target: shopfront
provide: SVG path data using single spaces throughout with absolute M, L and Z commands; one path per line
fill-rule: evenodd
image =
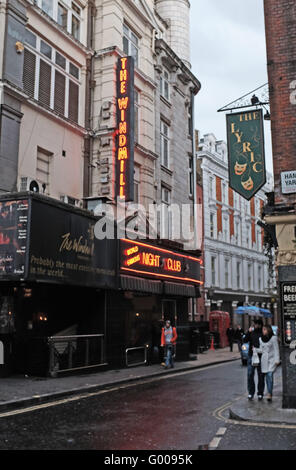
M 94 236 L 94 226 L 97 220 L 89 213 L 40 195 L 29 194 L 1 197 L 0 206 L 0 340 L 4 346 L 4 363 L 0 368 L 0 374 L 5 375 L 20 373 L 32 375 L 57 375 L 61 372 L 84 368 L 89 369 L 106 363 L 106 291 L 116 288 L 116 252 L 107 245 L 113 241 L 97 241 Z
M 190 341 L 189 315 L 189 299 L 199 297 L 200 279 L 200 259 L 184 252 L 167 248 L 164 244 L 123 239 L 119 242 L 118 255 L 118 268 L 119 290 L 108 297 L 108 312 L 107 329 L 109 333 L 108 338 L 108 357 L 113 364 L 119 366 L 132 366 L 138 364 L 160 363 L 162 359 L 162 350 L 160 346 L 161 329 L 166 319 L 171 320 L 172 325 L 177 327 L 178 336 L 176 356 L 176 360 L 185 360 L 189 358 Z

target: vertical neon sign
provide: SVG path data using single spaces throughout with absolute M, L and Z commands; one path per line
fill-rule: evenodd
M 117 68 L 117 134 L 116 157 L 116 188 L 115 195 L 126 202 L 134 200 L 134 61 L 132 57 L 124 57 L 118 59 Z

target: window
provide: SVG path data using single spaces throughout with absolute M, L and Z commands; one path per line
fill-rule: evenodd
M 251 291 L 252 289 L 252 264 L 248 264 L 248 290 Z
M 224 217 L 223 220 L 223 234 L 224 240 L 225 242 L 229 242 L 229 221 L 228 217 Z
M 262 247 L 262 240 L 261 231 L 259 228 L 257 231 L 257 250 L 260 251 L 261 251 Z
M 59 3 L 58 4 L 58 14 L 57 21 L 60 26 L 66 30 L 67 30 L 68 18 L 68 10 L 64 6 Z
M 53 15 L 53 0 L 41 0 L 41 7 L 43 11 L 47 14 L 52 17 Z
M 216 258 L 215 256 L 211 256 L 211 282 L 212 286 L 216 286 L 217 279 L 216 278 Z
M 193 194 L 194 187 L 193 170 L 193 158 L 191 155 L 189 158 L 189 191 L 189 195 L 192 196 Z
M 169 126 L 163 121 L 161 121 L 160 138 L 161 150 L 160 148 L 161 158 L 161 163 L 164 167 L 169 168 Z
M 238 261 L 237 264 L 237 288 L 239 289 L 241 286 L 241 262 Z
M 235 241 L 236 245 L 239 245 L 240 244 L 241 234 L 241 225 L 240 221 L 236 221 L 235 226 Z
M 261 266 L 258 266 L 258 290 L 259 292 L 262 291 L 262 270 Z
M 209 176 L 209 194 L 210 198 L 214 198 L 214 180 L 212 176 Z
M 225 259 L 225 288 L 229 288 L 230 286 L 230 273 L 229 271 L 230 263 L 229 259 Z
M 246 227 L 246 244 L 247 248 L 250 248 L 251 234 L 251 228 L 249 224 L 247 224 Z
M 169 85 L 170 78 L 169 73 L 165 68 L 161 76 L 160 77 L 160 93 L 168 102 L 170 99 L 170 83 Z
M 134 203 L 139 203 L 139 199 L 140 195 L 139 196 L 140 180 L 140 167 L 135 165 L 134 170 Z
M 161 209 L 162 213 L 161 218 L 162 218 L 161 231 L 161 238 L 170 239 L 172 236 L 172 215 L 170 209 L 169 211 L 169 207 L 171 203 L 171 191 L 167 188 L 163 186 L 162 185 L 161 193 L 162 205 Z
M 28 95 L 59 114 L 78 123 L 79 89 L 79 68 L 68 60 L 52 47 L 36 36 L 31 33 L 28 37 L 30 42 L 26 44 L 24 52 L 23 81 L 23 86 L 24 90 Z M 36 47 L 29 47 L 35 42 Z M 35 41 L 31 40 L 34 35 Z
M 70 0 L 59 1 L 57 0 L 34 0 L 40 8 L 55 21 L 65 30 L 69 33 L 72 34 L 75 39 L 80 40 L 81 11 L 80 7 L 73 2 L 71 4 Z
M 50 174 L 50 164 L 52 156 L 53 155 L 49 152 L 38 147 L 37 150 L 37 157 L 36 174 L 36 178 L 39 183 L 43 186 L 43 192 L 46 192 L 46 194 L 49 194 Z
M 226 183 L 222 183 L 222 203 L 226 204 L 227 202 L 226 192 L 227 188 L 226 187 Z
M 210 237 L 213 238 L 215 237 L 215 215 L 214 213 L 210 213 Z
M 139 143 L 139 108 L 140 110 L 139 103 L 139 92 L 136 90 L 134 90 L 134 134 L 135 142 Z
M 127 25 L 123 25 L 123 50 L 125 54 L 125 55 L 134 57 L 135 65 L 138 66 L 139 44 L 139 40 L 137 36 L 133 33 Z

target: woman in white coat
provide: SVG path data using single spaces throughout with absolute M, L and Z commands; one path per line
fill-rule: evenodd
M 273 375 L 276 369 L 280 362 L 280 357 L 278 341 L 277 336 L 275 336 L 272 329 L 270 325 L 268 325 L 263 327 L 262 336 L 259 340 L 260 347 L 256 349 L 257 353 L 262 354 L 261 359 L 261 371 L 265 376 L 267 389 L 268 391 L 267 399 L 270 403 L 272 401 L 273 385 Z

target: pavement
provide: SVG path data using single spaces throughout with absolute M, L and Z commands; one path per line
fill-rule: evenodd
M 246 393 L 244 397 L 240 397 L 236 401 L 232 403 L 229 409 L 229 418 L 235 420 L 255 423 L 296 425 L 296 409 L 282 409 L 282 371 L 280 366 L 274 374 L 274 383 L 273 398 L 271 403 L 266 400 L 266 398 L 259 402 L 255 394 L 253 401 L 249 401 Z
M 23 408 L 58 399 L 62 399 L 74 395 L 92 392 L 150 378 L 155 378 L 167 374 L 172 374 L 188 370 L 196 369 L 216 364 L 229 362 L 241 359 L 238 352 L 230 352 L 228 347 L 224 349 L 210 350 L 197 355 L 194 359 L 182 362 L 175 361 L 175 369 L 166 370 L 159 364 L 147 365 L 113 370 L 100 370 L 95 372 L 64 376 L 60 376 L 56 378 L 48 377 L 36 377 L 20 375 L 16 375 L 0 378 L 0 412 L 15 409 Z

